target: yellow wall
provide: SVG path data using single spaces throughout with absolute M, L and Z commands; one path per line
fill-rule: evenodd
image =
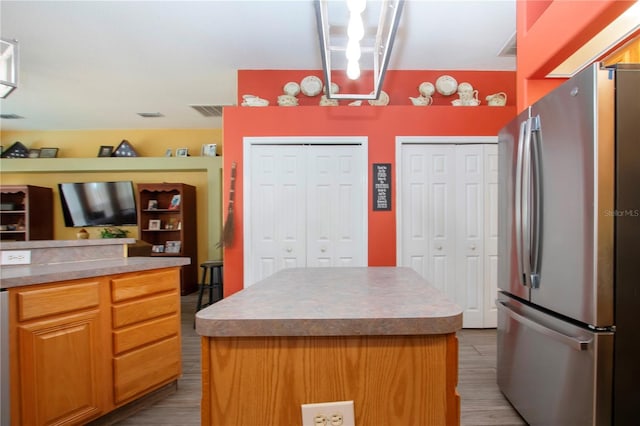
M 77 130 L 55 131 L 0 131 L 0 142 L 5 150 L 14 142 L 19 141 L 30 149 L 34 148 L 53 147 L 59 148 L 58 157 L 70 158 L 83 157 L 97 157 L 100 146 L 104 145 L 117 147 L 123 139 L 127 139 L 141 157 L 155 157 L 164 156 L 167 149 L 171 148 L 174 155 L 177 148 L 188 148 L 190 156 L 199 156 L 203 144 L 217 144 L 217 154 L 222 156 L 222 129 L 155 129 L 137 130 L 125 129 L 123 130 Z
M 58 157 L 71 158 L 90 158 L 92 163 L 114 160 L 96 158 L 100 145 L 118 145 L 122 139 L 127 139 L 134 147 L 140 157 L 164 157 L 165 149 L 172 148 L 175 156 L 175 148 L 189 148 L 190 155 L 199 156 L 202 143 L 217 143 L 217 154 L 221 155 L 221 129 L 168 129 L 166 130 L 103 130 L 81 131 L 1 131 L 2 144 L 5 149 L 15 141 L 19 141 L 29 148 L 59 147 Z M 65 228 L 57 185 L 62 182 L 130 180 L 135 183 L 180 182 L 196 186 L 198 239 L 198 263 L 221 256 L 220 251 L 211 249 L 217 242 L 208 241 L 211 235 L 219 235 L 219 230 L 210 230 L 212 215 L 221 215 L 221 212 L 209 212 L 210 203 L 207 170 L 147 171 L 105 171 L 105 167 L 98 167 L 98 171 L 38 172 L 19 173 L 15 171 L 7 172 L 0 169 L 0 185 L 17 185 L 28 184 L 52 188 L 54 192 L 54 239 L 76 239 L 77 228 Z M 26 160 L 4 159 L 3 163 L 18 161 L 27 161 L 31 164 L 46 163 L 54 160 L 33 158 Z M 92 238 L 99 238 L 102 227 L 86 227 Z M 140 239 L 137 227 L 122 227 L 130 231 L 127 236 Z M 181 159 L 165 159 L 165 161 L 177 161 Z M 219 197 L 219 189 L 213 192 Z M 129 161 L 127 158 L 114 161 Z

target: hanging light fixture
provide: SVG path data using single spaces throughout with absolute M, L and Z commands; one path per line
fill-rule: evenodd
M 367 7 L 367 0 L 348 0 L 341 2 L 333 0 L 315 0 L 317 24 L 327 98 L 332 99 L 371 100 L 379 98 L 383 81 L 388 64 L 392 47 L 401 15 L 404 0 L 378 0 L 370 3 L 381 6 L 379 11 Z M 373 74 L 373 87 L 365 93 L 331 93 L 330 89 L 334 72 L 345 72 L 349 79 L 356 80 L 361 77 L 361 69 L 370 69 Z M 377 26 L 374 31 L 367 31 L 365 13 L 369 19 L 377 13 Z M 330 8 L 332 13 L 342 19 L 344 15 L 348 15 L 348 23 L 331 21 L 329 16 Z
M 16 40 L 12 40 L 0 39 L 0 98 L 4 99 L 14 90 L 17 88 L 18 63 L 18 46 Z

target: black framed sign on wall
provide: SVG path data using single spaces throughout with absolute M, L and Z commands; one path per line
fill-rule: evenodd
M 373 193 L 373 211 L 390 211 L 392 203 L 391 180 L 391 163 L 374 163 L 373 166 L 372 187 Z

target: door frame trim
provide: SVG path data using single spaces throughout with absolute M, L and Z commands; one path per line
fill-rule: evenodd
M 364 194 L 361 210 L 363 219 L 362 221 L 364 241 L 364 258 L 368 259 L 368 209 L 369 194 L 368 187 L 369 183 L 368 176 L 368 136 L 285 136 L 277 137 L 243 137 L 243 162 L 246 166 L 242 168 L 243 179 L 243 288 L 247 288 L 248 269 L 251 263 L 250 258 L 251 251 L 250 246 L 249 229 L 251 209 L 251 167 L 247 167 L 251 158 L 252 149 L 253 145 L 351 145 L 360 146 L 359 153 L 359 159 L 364 173 L 362 177 Z

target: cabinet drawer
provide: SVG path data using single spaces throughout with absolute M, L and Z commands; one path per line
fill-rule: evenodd
M 100 280 L 87 280 L 78 283 L 53 287 L 41 288 L 29 290 L 20 290 L 17 295 L 17 302 L 18 321 L 25 321 L 42 317 L 70 312 L 78 310 L 96 307 L 99 303 L 99 292 Z
M 131 302 L 120 304 L 112 307 L 112 315 L 113 327 L 117 328 L 143 321 L 149 320 L 154 318 L 179 312 L 179 296 L 176 287 L 173 292 L 153 296 Z
M 180 358 L 180 340 L 178 336 L 170 338 L 133 351 L 114 359 L 114 397 L 116 404 L 120 404 L 143 392 L 162 385 L 178 378 L 181 371 Z
M 180 323 L 178 315 L 174 315 L 169 317 L 165 317 L 135 325 L 122 329 L 113 332 L 113 346 L 114 354 L 118 354 L 152 342 L 178 334 Z
M 144 272 L 129 274 L 120 278 L 112 278 L 111 295 L 113 302 L 119 302 L 155 293 L 163 292 L 179 288 L 180 282 L 179 267 L 165 270 L 150 272 Z

